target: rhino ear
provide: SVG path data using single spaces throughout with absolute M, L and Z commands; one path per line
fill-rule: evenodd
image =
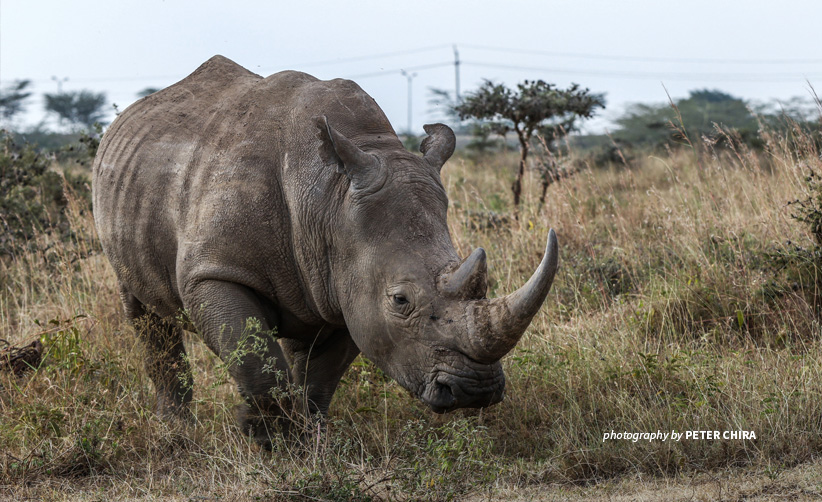
M 424 130 L 428 135 L 422 142 L 420 146 L 420 150 L 424 155 L 424 159 L 439 170 L 444 164 L 454 153 L 456 140 L 455 135 L 451 128 L 441 123 L 433 124 L 424 125 Z
M 363 151 L 345 136 L 331 127 L 326 116 L 315 118 L 316 125 L 320 128 L 324 141 L 329 143 L 338 164 L 337 172 L 344 173 L 350 179 L 353 189 L 362 189 L 371 185 L 380 172 L 380 164 L 376 156 Z

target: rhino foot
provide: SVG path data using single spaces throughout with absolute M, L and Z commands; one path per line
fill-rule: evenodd
M 264 410 L 249 404 L 242 404 L 237 407 L 237 423 L 245 435 L 249 436 L 263 448 L 269 451 L 273 449 L 273 438 L 277 438 L 290 448 L 294 447 L 298 450 L 302 447 L 311 447 L 325 432 L 325 417 L 319 413 L 309 417 L 297 412 L 287 413 L 277 405 L 273 405 Z

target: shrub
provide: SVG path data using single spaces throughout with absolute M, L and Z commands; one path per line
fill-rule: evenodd
M 60 173 L 52 169 L 53 157 L 37 150 L 32 144 L 19 145 L 7 131 L 1 131 L 2 149 L 0 156 L 0 226 L 3 230 L 0 236 L 0 256 L 13 256 L 31 244 L 37 235 L 55 235 L 61 238 L 68 238 L 72 232 L 65 212 L 68 202 L 64 192 L 65 187 L 85 198 L 90 200 L 89 180 L 83 175 L 74 174 L 68 171 Z M 85 149 L 87 158 L 92 150 Z

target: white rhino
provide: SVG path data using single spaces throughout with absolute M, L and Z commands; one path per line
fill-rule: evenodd
M 181 383 L 180 373 L 188 370 L 181 329 L 195 329 L 210 348 L 226 362 L 247 403 L 240 425 L 265 446 L 269 431 L 283 411 L 271 391 L 294 383 L 304 389 L 308 412 L 325 414 L 342 374 L 360 351 L 437 413 L 464 407 L 487 407 L 503 399 L 505 380 L 499 360 L 514 347 L 549 293 L 559 258 L 554 231 L 549 231 L 546 252 L 537 271 L 522 288 L 504 298 L 486 299 L 486 254 L 480 247 L 461 263 L 446 226 L 447 197 L 440 179 L 440 169 L 455 149 L 455 135 L 443 124 L 428 125 L 419 157 L 406 151 L 378 104 L 355 83 L 347 80 L 322 81 L 301 72 L 287 71 L 263 78 L 218 55 L 182 81 L 136 102 L 116 119 L 102 139 L 93 167 L 93 200 L 95 221 L 104 251 L 115 269 L 127 317 L 141 322 L 139 332 L 147 350 L 147 368 L 158 393 L 157 408 L 162 415 L 185 415 L 192 388 Z M 233 358 L 251 319 L 278 336 L 264 338 L 264 348 Z M 190 323 L 179 322 L 181 310 L 187 312 Z M 275 359 L 277 372 L 265 366 Z

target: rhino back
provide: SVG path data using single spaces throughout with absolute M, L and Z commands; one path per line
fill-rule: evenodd
M 264 79 L 217 55 L 181 82 L 137 102 L 121 114 L 104 136 L 94 166 L 95 219 L 105 252 L 113 265 L 120 282 L 143 303 L 155 307 L 162 315 L 171 315 L 184 305 L 185 289 L 200 280 L 219 279 L 247 285 L 310 325 L 338 317 L 334 304 L 328 304 L 329 275 L 323 254 L 329 253 L 331 221 L 346 189 L 341 177 L 320 158 L 320 139 L 311 118 L 325 113 L 361 143 L 376 149 L 393 135 L 390 124 L 370 97 L 352 83 L 345 81 L 323 82 L 300 72 L 282 72 Z

